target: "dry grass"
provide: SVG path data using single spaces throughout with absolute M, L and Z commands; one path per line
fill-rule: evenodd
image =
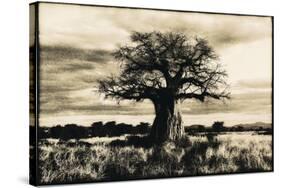
M 270 171 L 272 168 L 272 154 L 271 141 L 272 137 L 269 135 L 259 135 L 239 134 L 238 133 L 215 136 L 191 136 L 181 141 L 181 143 L 164 143 L 162 146 L 146 148 L 130 146 L 110 146 L 105 138 L 102 142 L 92 143 L 90 144 L 84 141 L 77 141 L 60 142 L 57 140 L 49 140 L 40 143 L 40 174 L 42 183 L 56 183 L 71 182 L 131 179 L 149 177 L 157 177 L 180 176 L 205 174 L 243 172 L 262 171 Z

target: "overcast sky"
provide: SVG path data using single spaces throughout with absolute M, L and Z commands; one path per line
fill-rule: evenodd
M 184 102 L 182 109 L 186 125 L 203 123 L 210 125 L 215 120 L 224 120 L 228 126 L 238 123 L 248 123 L 260 121 L 271 122 L 271 34 L 271 19 L 267 17 L 256 17 L 193 13 L 185 13 L 165 11 L 156 11 L 139 9 L 107 8 L 100 7 L 41 3 L 39 7 L 39 25 L 41 52 L 41 74 L 40 83 L 41 97 L 40 124 L 49 126 L 61 123 L 77 123 L 87 125 L 96 120 L 110 120 L 125 121 L 124 117 L 130 117 L 133 123 L 140 121 L 153 121 L 153 106 L 148 100 L 138 104 L 125 101 L 118 105 L 113 100 L 105 100 L 102 95 L 95 92 L 96 80 L 118 72 L 119 66 L 109 53 L 120 45 L 129 44 L 129 36 L 132 31 L 146 32 L 153 31 L 177 31 L 182 32 L 189 36 L 199 36 L 207 39 L 220 57 L 220 61 L 228 72 L 231 95 L 232 99 L 226 103 L 216 102 L 200 103 L 192 100 Z M 133 120 L 131 115 L 143 115 Z M 110 117 L 102 115 L 115 115 Z

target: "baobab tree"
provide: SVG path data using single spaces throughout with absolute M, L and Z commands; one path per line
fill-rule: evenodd
M 225 80 L 226 72 L 219 63 L 217 55 L 206 39 L 195 37 L 188 37 L 182 33 L 170 32 L 163 33 L 159 32 L 149 32 L 147 33 L 133 32 L 131 36 L 131 44 L 120 47 L 114 52 L 114 56 L 121 64 L 121 73 L 117 76 L 110 76 L 103 80 L 99 80 L 99 91 L 107 97 L 111 97 L 120 100 L 124 99 L 137 101 L 150 100 L 154 106 L 156 116 L 151 129 L 150 136 L 155 142 L 162 142 L 168 140 L 176 140 L 182 137 L 184 131 L 182 117 L 179 105 L 186 99 L 195 99 L 204 102 L 206 98 L 220 99 L 229 98 L 229 94 L 227 91 L 227 84 Z

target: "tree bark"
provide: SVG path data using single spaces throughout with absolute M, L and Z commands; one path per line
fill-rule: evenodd
M 174 99 L 170 97 L 164 97 L 166 98 L 161 98 L 161 100 L 155 101 L 153 101 L 155 109 L 155 112 L 156 116 L 154 120 L 150 134 L 150 138 L 155 142 L 157 143 L 161 143 L 170 140 L 170 141 L 174 141 L 180 139 L 183 135 L 184 131 L 182 123 L 182 118 L 179 106 L 179 102 Z

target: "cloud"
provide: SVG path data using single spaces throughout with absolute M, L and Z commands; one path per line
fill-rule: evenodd
M 40 26 L 40 39 L 42 44 L 75 46 L 80 48 L 103 49 L 114 49 L 119 44 L 127 43 L 129 35 L 133 31 L 139 31 L 144 32 L 156 30 L 159 31 L 180 31 L 192 36 L 197 35 L 205 37 L 217 48 L 224 47 L 230 44 L 248 42 L 259 40 L 266 38 L 271 37 L 271 17 L 240 16 L 217 14 L 207 14 L 199 13 L 162 11 L 138 9 L 110 8 L 101 7 L 70 5 L 48 4 L 40 3 L 40 20 L 45 23 Z
M 86 108 L 92 109 L 96 104 L 97 97 L 90 97 L 98 94 L 91 92 L 96 89 L 97 79 L 105 78 L 112 73 L 118 71 L 119 65 L 118 63 L 112 61 L 111 51 L 102 50 L 93 50 L 81 49 L 65 46 L 41 46 L 40 67 L 40 92 L 41 110 L 42 114 L 50 114 L 67 113 L 79 111 L 84 114 Z M 84 89 L 88 89 L 92 94 L 85 97 L 86 96 L 76 96 L 75 93 L 79 93 L 83 94 Z M 108 107 L 104 108 L 108 110 Z
M 69 46 L 61 46 L 63 45 L 55 46 L 48 46 L 42 45 L 40 48 L 41 52 L 41 56 L 45 61 L 49 61 L 56 60 L 54 61 L 69 60 L 79 60 L 86 61 L 94 63 L 104 63 L 112 59 L 111 51 L 99 49 L 86 49 L 76 48 Z
M 91 50 L 79 49 L 71 47 L 61 46 L 42 46 L 41 48 L 40 65 L 41 63 L 40 70 L 41 91 L 50 93 L 55 92 L 65 91 L 69 91 L 94 87 L 96 80 L 105 77 L 118 70 L 119 64 L 112 61 L 111 51 L 101 50 Z
M 272 84 L 270 81 L 266 80 L 249 80 L 245 81 L 243 79 L 242 81 L 240 80 L 237 84 L 238 87 L 244 88 L 259 89 L 267 89 L 273 87 L 271 86 Z
M 272 85 L 270 80 L 260 79 L 252 79 L 248 80 L 240 80 L 235 83 L 231 86 L 231 93 L 235 95 L 236 94 L 251 94 L 255 96 L 256 94 L 267 93 L 271 93 L 272 91 Z
M 135 103 L 128 101 L 123 101 L 119 104 L 117 104 L 117 101 L 104 101 L 103 97 L 93 89 L 80 89 L 82 90 L 65 91 L 49 93 L 42 93 L 40 98 L 41 106 L 40 105 L 41 110 L 40 112 L 44 115 L 58 116 L 59 115 L 98 115 L 105 114 L 109 115 L 114 114 L 134 115 L 139 114 L 154 114 L 152 103 L 147 101 L 143 103 Z

